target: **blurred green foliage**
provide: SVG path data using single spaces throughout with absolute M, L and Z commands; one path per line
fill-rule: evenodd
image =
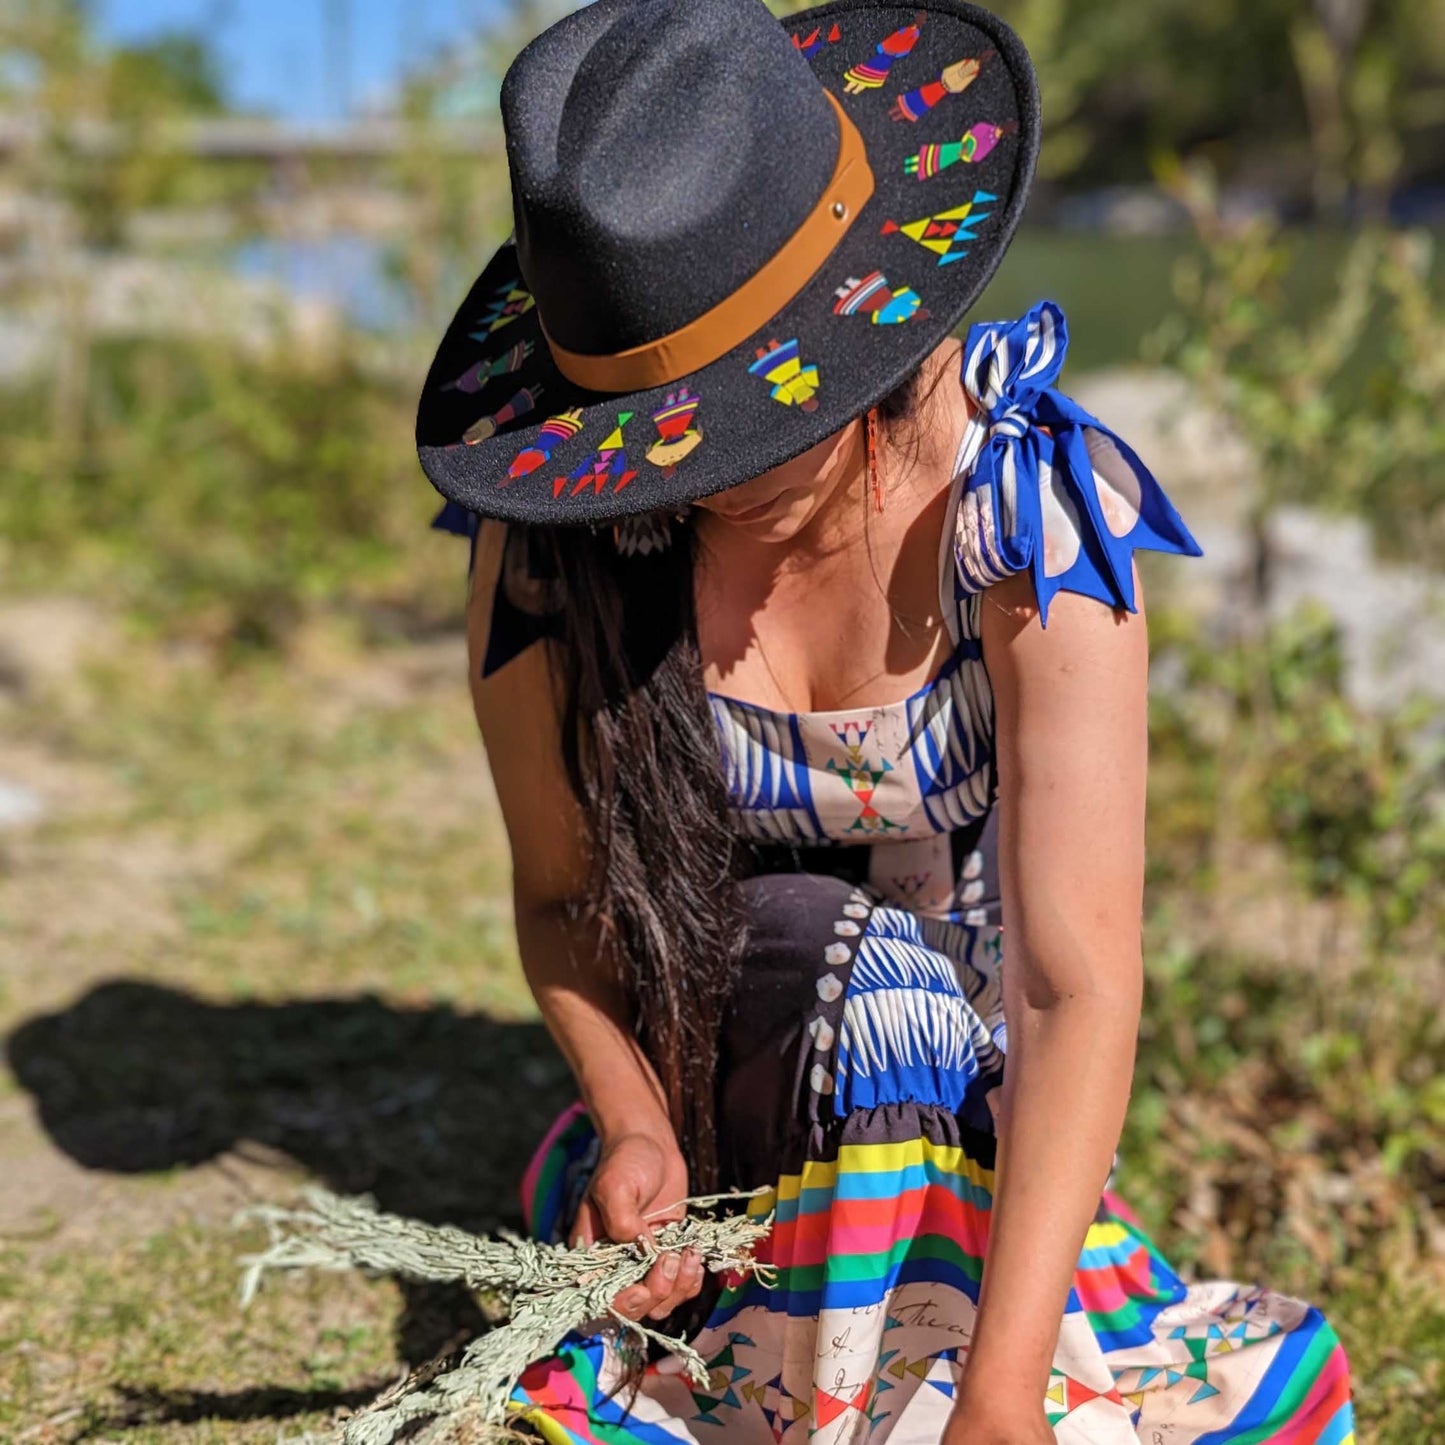
M 1303 317 L 1293 314 L 1287 295 L 1299 245 L 1268 220 L 1227 227 L 1219 220 L 1214 183 L 1206 167 L 1166 167 L 1166 179 L 1192 212 L 1205 248 L 1176 264 L 1178 308 L 1150 341 L 1151 356 L 1177 366 L 1232 418 L 1261 459 L 1260 511 L 1289 500 L 1361 513 L 1391 551 L 1440 568 L 1445 565 L 1445 306 L 1431 284 L 1435 242 L 1429 232 L 1367 228 L 1356 237 L 1332 286 Z
M 5 0 L 0 16 L 0 113 L 40 122 L 38 143 L 20 149 L 7 168 L 6 179 L 35 194 L 55 196 L 66 204 L 78 225 L 81 239 L 93 245 L 114 246 L 124 241 L 127 220 L 138 208 L 239 199 L 252 195 L 265 174 L 247 162 L 220 168 L 196 164 L 168 143 L 170 127 L 189 118 L 218 115 L 227 108 L 219 60 L 200 35 L 172 33 L 142 44 L 103 47 L 96 39 L 88 7 L 77 0 Z
M 114 109 L 121 115 L 136 116 L 163 113 L 195 115 L 219 114 L 226 109 L 219 59 L 199 35 L 184 33 L 163 34 L 151 42 L 118 47 L 107 52 L 107 79 Z
M 252 644 L 281 643 L 308 611 L 404 591 L 427 594 L 426 579 L 414 570 L 417 538 L 424 533 L 432 496 L 417 474 L 411 435 L 412 400 L 406 391 L 372 377 L 345 351 L 320 361 L 290 349 L 250 357 L 229 346 L 161 340 L 107 342 L 91 347 L 77 413 L 56 419 L 43 391 L 0 392 L 0 424 L 9 439 L 6 481 L 0 493 L 0 533 L 6 572 L 14 584 L 44 585 L 60 575 L 103 592 L 121 607 L 169 631 Z
M 1147 1220 L 1168 1220 L 1161 1242 L 1173 1264 L 1198 1276 L 1263 1280 L 1320 1306 L 1341 1334 L 1351 1366 L 1359 1439 L 1377 1445 L 1421 1445 L 1445 1437 L 1445 1311 L 1441 1304 L 1438 1234 L 1445 1199 L 1445 1090 L 1437 1067 L 1445 1041 L 1445 1021 L 1428 974 L 1398 963 L 1333 967 L 1303 956 L 1276 964 L 1216 947 L 1193 947 L 1181 941 L 1172 889 L 1155 888 L 1148 923 L 1148 990 L 1130 1109 L 1121 1145 L 1120 1191 Z
M 1316 216 L 1337 214 L 1353 202 L 1382 215 L 1393 187 L 1440 182 L 1445 125 L 1445 33 L 1437 0 L 1228 0 L 1204 7 L 1175 0 L 999 0 L 996 9 L 1020 32 L 1036 60 L 1045 106 L 1044 177 L 1066 185 L 1147 183 L 1155 157 L 1181 154 L 1208 161 L 1234 183 L 1256 187 Z M 91 235 L 113 241 L 120 203 L 161 204 L 222 182 L 236 195 L 265 186 L 267 173 L 238 162 L 196 169 L 152 142 L 162 121 L 215 112 L 225 97 L 216 61 L 193 35 L 169 35 L 143 46 L 106 49 L 96 44 L 84 0 L 7 0 L 0 12 L 0 109 L 43 114 L 56 126 L 44 163 L 76 172 L 66 183 L 79 195 L 90 191 Z M 491 12 L 475 41 L 418 70 L 404 88 L 400 110 L 415 123 L 468 117 L 493 127 L 500 74 L 523 42 L 570 7 L 569 0 L 513 0 Z M 106 168 L 83 165 L 66 128 L 100 119 L 118 125 L 126 141 Z M 798 0 L 768 0 L 780 14 L 808 8 Z M 465 164 L 438 163 L 436 170 L 468 176 Z M 493 190 L 472 172 L 473 195 Z
M 1230 850 L 1243 838 L 1282 849 L 1304 894 L 1341 905 L 1359 926 L 1358 953 L 1377 962 L 1404 951 L 1428 959 L 1445 955 L 1445 819 L 1445 738 L 1424 726 L 1441 711 L 1421 703 L 1386 715 L 1364 711 L 1345 692 L 1337 629 L 1320 609 L 1308 609 L 1226 647 L 1163 618 L 1155 640 L 1182 664 L 1177 681 L 1154 697 L 1153 740 L 1161 755 L 1155 795 L 1169 847 L 1159 855 L 1174 883 L 1213 886 L 1231 869 Z

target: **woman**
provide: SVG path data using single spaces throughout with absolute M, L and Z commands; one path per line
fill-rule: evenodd
M 418 425 L 423 465 L 450 503 L 440 522 L 474 537 L 469 617 L 475 702 L 512 847 L 518 943 L 528 980 L 582 1094 L 539 1151 L 523 1187 L 541 1237 L 637 1239 L 695 1192 L 766 1186 L 776 1284 L 704 1281 L 697 1259 L 664 1258 L 614 1305 L 623 1318 L 685 1320 L 713 1375 L 698 1391 L 665 1355 L 643 1368 L 615 1321 L 525 1375 L 518 1402 L 548 1441 L 879 1441 L 952 1445 L 1353 1439 L 1347 1365 L 1319 1311 L 1265 1289 L 1218 1281 L 1185 1287 L 1107 1186 L 1129 1091 L 1140 1005 L 1147 650 L 1134 551 L 1199 552 L 1143 462 L 1054 387 L 1068 339 L 1056 306 L 951 337 L 1008 245 L 1031 181 L 1039 118 L 1028 56 L 1006 26 L 959 0 L 906 10 L 849 0 L 778 25 L 755 0 L 599 0 L 542 35 L 509 71 L 502 93 L 517 228 L 460 311 L 431 372 Z

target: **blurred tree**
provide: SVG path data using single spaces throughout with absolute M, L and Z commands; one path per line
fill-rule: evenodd
M 1430 287 L 1434 248 L 1429 232 L 1366 228 L 1356 237 L 1324 300 L 1301 321 L 1291 319 L 1285 289 L 1295 261 L 1295 245 L 1270 221 L 1231 226 L 1220 218 L 1217 185 L 1207 166 L 1194 165 L 1169 170 L 1165 182 L 1193 215 L 1203 252 L 1180 263 L 1175 281 L 1180 311 L 1162 327 L 1152 343 L 1157 358 L 1177 366 L 1232 417 L 1261 460 L 1260 515 L 1287 501 L 1364 515 L 1384 548 L 1438 571 L 1445 565 L 1445 308 Z
M 1216 0 L 1206 7 L 1184 0 L 996 0 L 996 9 L 1020 31 L 1038 64 L 1045 104 L 1044 177 L 1073 187 L 1150 182 L 1154 156 L 1205 157 L 1229 183 L 1255 186 L 1295 209 L 1333 215 L 1357 197 L 1378 214 L 1399 184 L 1445 182 L 1445 33 L 1440 0 Z M 31 104 L 47 115 L 102 119 L 126 129 L 116 174 L 89 178 L 96 191 L 86 212 L 93 235 L 113 234 L 115 208 L 173 198 L 201 184 L 154 141 L 177 117 L 214 112 L 226 102 L 218 70 L 201 38 L 169 36 L 140 47 L 102 52 L 93 45 L 82 0 L 0 0 L 0 105 Z M 500 75 L 525 40 L 574 6 L 567 0 L 499 0 L 469 43 L 457 45 L 404 85 L 398 108 L 420 128 L 440 120 L 494 118 Z M 780 15 L 809 8 L 798 0 L 768 0 Z M 448 202 L 458 215 L 473 207 Z
M 1317 209 L 1328 212 L 1340 208 L 1350 189 L 1357 189 L 1369 210 L 1382 215 L 1391 186 L 1402 173 L 1440 172 L 1440 143 L 1445 127 L 1445 16 L 1437 0 L 1313 0 L 1291 26 L 1292 49 L 1309 118 L 1313 167 L 1312 186 Z
M 1119 178 L 1121 170 L 1145 178 L 1151 152 L 1205 155 L 1227 178 L 1254 182 L 1325 214 L 1337 212 L 1354 192 L 1374 199 L 1377 210 L 1396 179 L 1442 175 L 1438 128 L 1445 119 L 1445 31 L 1438 0 L 1219 0 L 1207 7 L 1176 0 L 1135 0 L 1124 6 L 1097 0 L 999 0 L 999 12 L 1019 29 L 1038 62 L 1048 121 L 1045 173 L 1095 184 Z
M 220 68 L 215 55 L 198 35 L 177 33 L 160 36 L 146 43 L 121 47 L 109 53 L 108 78 L 113 106 L 122 114 L 157 112 L 172 115 L 218 114 L 227 108 Z
M 79 226 L 80 239 L 95 246 L 120 243 L 128 215 L 137 209 L 208 195 L 213 176 L 167 141 L 166 127 L 191 117 L 217 114 L 227 109 L 219 67 L 201 37 L 166 34 L 142 45 L 104 48 L 94 37 L 89 6 L 78 0 L 6 0 L 0 12 L 0 108 L 31 117 L 37 124 L 32 141 L 15 158 L 16 179 L 27 191 L 59 200 Z

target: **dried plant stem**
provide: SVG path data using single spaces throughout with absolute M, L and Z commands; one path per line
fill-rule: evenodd
M 769 1278 L 751 1252 L 771 1228 L 771 1217 L 687 1215 L 680 1221 L 660 1226 L 650 1241 L 596 1244 L 582 1249 L 543 1244 L 505 1233 L 494 1239 L 380 1213 L 369 1199 L 343 1199 L 321 1190 L 310 1190 L 305 1208 L 293 1210 L 267 1207 L 245 1213 L 267 1225 L 272 1243 L 263 1253 L 243 1258 L 242 1303 L 249 1303 L 267 1270 L 363 1270 L 424 1282 L 459 1282 L 497 1297 L 507 1309 L 508 1321 L 470 1343 L 456 1364 L 437 1375 L 396 1386 L 346 1423 L 339 1436 L 344 1445 L 389 1445 L 415 1421 L 433 1422 L 416 1440 L 439 1441 L 465 1421 L 479 1428 L 471 1438 L 505 1440 L 516 1382 L 531 1364 L 552 1354 L 569 1333 L 609 1319 L 622 1331 L 657 1343 L 683 1359 L 687 1373 L 701 1387 L 707 1383 L 706 1363 L 690 1345 L 615 1313 L 610 1304 L 619 1292 L 642 1279 L 660 1254 L 694 1249 L 709 1271 L 751 1272 Z M 691 1208 L 708 1207 L 751 1196 L 721 1195 L 681 1201 Z

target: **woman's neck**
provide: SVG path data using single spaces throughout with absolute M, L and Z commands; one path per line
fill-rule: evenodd
M 864 431 L 859 425 L 826 462 L 837 474 L 818 478 L 829 494 L 804 528 L 784 541 L 768 542 L 712 516 L 703 517 L 697 588 L 699 637 L 710 685 L 737 696 L 799 711 L 821 706 L 822 697 L 850 707 L 855 696 L 903 696 L 930 675 L 948 641 L 939 609 L 938 556 L 954 459 L 970 415 L 961 391 L 936 369 L 956 365 L 957 347 L 941 353 L 921 382 L 919 408 L 892 441 L 880 447 L 883 511 L 878 513 L 867 473 Z

